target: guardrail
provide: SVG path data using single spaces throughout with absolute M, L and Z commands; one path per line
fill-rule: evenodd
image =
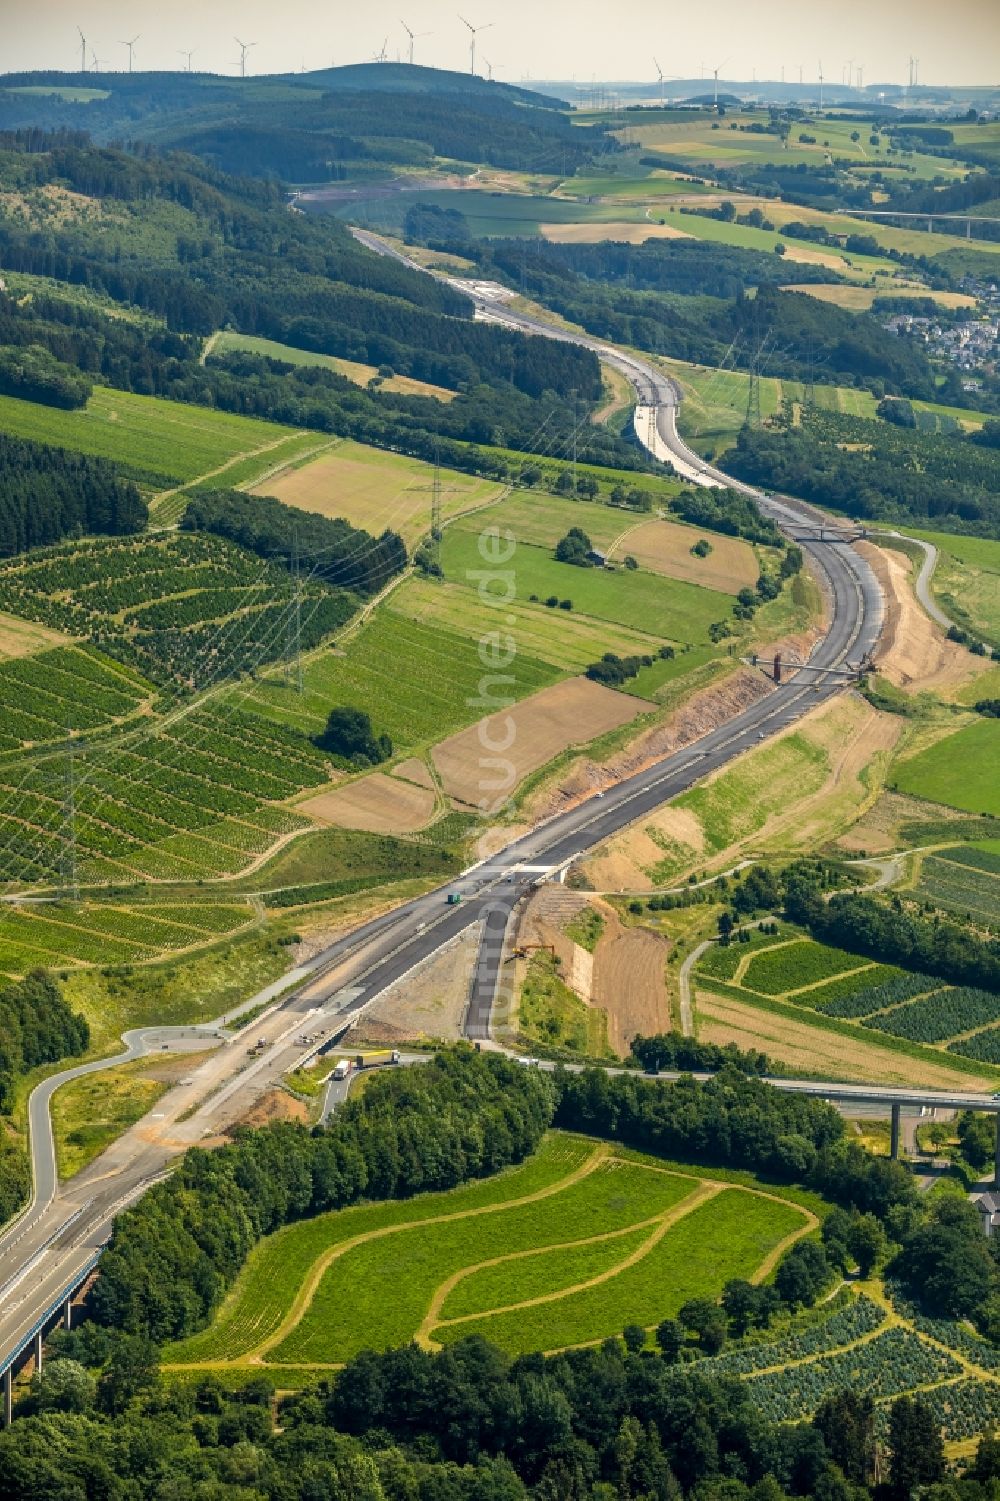
M 12 1419 L 13 1368 L 33 1343 L 35 1347 L 36 1369 L 41 1370 L 41 1352 L 42 1338 L 47 1325 L 57 1316 L 66 1317 L 68 1324 L 68 1312 L 71 1300 L 96 1267 L 103 1249 L 94 1252 L 64 1285 L 59 1293 L 52 1298 L 45 1310 L 19 1339 L 12 1348 L 0 1356 L 0 1375 L 3 1385 L 3 1399 L 2 1418 L 3 1426 L 8 1426 Z

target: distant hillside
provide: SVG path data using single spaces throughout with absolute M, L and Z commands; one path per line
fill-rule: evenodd
M 465 74 L 398 64 L 366 64 L 302 74 L 236 79 L 182 72 L 105 75 L 46 72 L 0 76 L 0 130 L 29 128 L 85 130 L 98 144 L 128 139 L 195 152 L 223 171 L 309 184 L 367 175 L 402 166 L 432 166 L 437 159 L 536 170 L 571 171 L 609 143 L 602 126 L 572 127 L 567 104 L 539 93 Z
M 196 158 L 143 146 L 134 151 L 89 145 L 81 134 L 28 131 L 0 133 L 0 261 L 6 290 L 0 290 L 0 387 L 6 395 L 46 408 L 80 409 L 95 382 L 341 436 L 461 466 L 478 462 L 457 445 L 498 443 L 532 451 L 565 446 L 565 403 L 571 392 L 593 402 L 603 393 L 595 354 L 564 341 L 523 335 L 473 319 L 472 301 L 443 282 L 364 249 L 338 220 L 290 212 L 285 193 L 274 184 L 225 176 Z M 453 400 L 359 387 L 334 367 L 340 359 L 445 389 Z M 332 360 L 317 363 L 222 348 L 206 342 L 222 328 Z M 646 461 L 605 428 L 590 425 L 579 441 L 590 460 L 634 466 Z

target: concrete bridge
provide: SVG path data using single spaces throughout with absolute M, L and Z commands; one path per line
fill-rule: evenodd
M 836 210 L 850 218 L 918 221 L 926 223 L 928 232 L 933 232 L 934 221 L 955 221 L 966 224 L 966 239 L 972 239 L 972 224 L 977 223 L 1000 224 L 1000 217 L 992 215 L 955 212 L 941 212 L 927 211 L 921 212 L 866 209 Z
M 28 1358 L 33 1358 L 36 1374 L 42 1371 L 44 1337 L 57 1324 L 61 1322 L 66 1329 L 71 1328 L 73 1299 L 90 1278 L 98 1263 L 103 1247 L 90 1250 L 84 1261 L 69 1277 L 54 1295 L 49 1295 L 42 1311 L 29 1326 L 23 1329 L 15 1344 L 4 1352 L 0 1366 L 0 1377 L 2 1381 L 2 1423 L 6 1428 L 12 1420 L 13 1394 L 13 1380 L 15 1372 Z M 14 1292 L 17 1283 L 24 1279 L 26 1269 L 0 1287 L 0 1295 Z

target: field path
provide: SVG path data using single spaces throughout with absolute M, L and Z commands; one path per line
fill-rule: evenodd
M 462 1267 L 439 1285 L 413 1339 L 427 1351 L 441 1348 L 433 1336 L 434 1329 L 553 1302 L 612 1280 L 645 1258 L 677 1223 L 721 1193 L 732 1189 L 794 1208 L 801 1214 L 803 1223 L 784 1237 L 757 1267 L 749 1280 L 756 1284 L 765 1280 L 787 1248 L 819 1226 L 818 1216 L 803 1205 L 764 1190 L 700 1176 L 699 1168 L 656 1167 L 644 1162 L 648 1170 L 676 1177 L 691 1177 L 693 1187 L 683 1200 L 648 1220 L 584 1238 L 502 1255 Z M 466 1277 L 483 1268 L 535 1256 L 618 1239 L 649 1227 L 652 1233 L 620 1263 L 578 1284 L 540 1295 L 497 1309 L 442 1320 L 439 1315 L 450 1292 Z M 573 1170 L 560 1179 L 522 1197 L 414 1221 L 406 1221 L 362 1232 L 325 1250 L 314 1261 L 280 1325 L 249 1349 L 233 1356 L 163 1363 L 166 1370 L 207 1370 L 264 1365 L 266 1354 L 280 1344 L 304 1317 L 329 1266 L 360 1245 L 422 1226 L 433 1226 L 511 1210 L 555 1196 L 584 1179 L 610 1161 L 619 1160 L 612 1142 L 602 1142 Z M 341 1369 L 338 1363 L 299 1360 L 266 1362 L 269 1368 Z M 893 1312 L 893 1322 L 900 1322 L 899 1315 Z M 234 1288 L 226 1302 L 238 1294 Z
M 698 960 L 716 943 L 716 939 L 708 939 L 696 946 L 684 959 L 678 977 L 680 1021 L 682 1034 L 686 1037 L 692 1037 L 694 1033 L 691 987 L 691 973 Z
M 560 1300 L 613 1279 L 647 1256 L 675 1223 L 718 1194 L 728 1185 L 702 1182 L 682 1201 L 657 1218 L 615 1231 L 579 1240 L 499 1257 L 463 1268 L 445 1281 L 436 1291 L 427 1315 L 414 1337 L 417 1343 L 428 1349 L 440 1348 L 430 1337 L 430 1330 L 438 1323 L 449 1326 Z M 438 1320 L 438 1315 L 447 1296 L 462 1279 L 481 1268 L 532 1256 L 618 1238 L 647 1226 L 653 1227 L 650 1236 L 626 1258 L 605 1271 L 577 1284 L 498 1308 L 465 1315 L 449 1320 Z
M 249 458 L 254 458 L 290 443 L 294 439 L 298 439 L 308 436 L 307 430 L 299 430 L 292 433 L 285 433 L 281 437 L 258 447 L 246 450 L 232 456 L 222 464 L 184 483 L 156 493 L 150 500 L 150 518 L 155 521 L 166 502 L 208 479 L 222 475 L 227 470 Z
M 222 334 L 222 330 L 216 330 L 206 339 L 199 357 L 199 364 L 204 366 L 212 353 Z
M 606 556 L 610 559 L 632 533 L 649 523 L 650 517 L 647 515 L 625 527 L 615 538 L 607 549 Z
M 335 1261 L 362 1244 L 404 1231 L 412 1230 L 415 1224 L 429 1226 L 501 1212 L 542 1200 L 561 1192 L 593 1173 L 613 1154 L 610 1144 L 602 1144 L 578 1167 L 561 1179 L 521 1198 L 438 1216 L 432 1219 L 406 1222 L 366 1231 L 332 1247 L 318 1257 L 277 1329 L 241 1358 L 241 1362 L 260 1363 L 265 1354 L 284 1340 L 305 1314 L 328 1267 Z M 229 1365 L 231 1361 L 219 1361 L 218 1365 Z

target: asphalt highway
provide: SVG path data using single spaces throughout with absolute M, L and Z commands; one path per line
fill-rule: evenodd
M 762 741 L 788 727 L 844 686 L 835 670 L 860 661 L 878 640 L 883 607 L 875 577 L 859 554 L 844 541 L 813 541 L 821 514 L 797 501 L 763 495 L 739 485 L 803 547 L 828 596 L 830 627 L 809 660 L 815 670 L 775 687 L 764 698 L 706 736 L 543 823 L 444 887 L 415 899 L 344 935 L 287 978 L 287 989 L 237 1037 L 228 1037 L 135 1126 L 66 1186 L 56 1184 L 48 1110 L 53 1081 L 40 1086 L 30 1100 L 31 1145 L 35 1190 L 32 1206 L 0 1239 L 0 1373 L 11 1363 L 39 1325 L 100 1252 L 116 1213 L 162 1175 L 172 1159 L 190 1146 L 217 1137 L 291 1069 L 330 1044 L 374 998 L 405 977 L 473 924 L 482 924 L 483 938 L 465 1026 L 469 1037 L 488 1040 L 506 927 L 513 907 L 538 881 L 538 869 L 557 870 Z M 679 393 L 671 381 L 638 357 L 513 313 L 489 286 L 475 289 L 477 313 L 523 331 L 582 342 L 625 373 L 655 417 L 654 447 L 696 484 L 733 484 L 687 448 L 677 434 L 675 419 Z M 148 1051 L 152 1034 L 128 1041 L 126 1050 Z M 357 238 L 386 254 L 388 247 L 359 230 Z M 828 1096 L 830 1089 L 808 1081 L 805 1091 Z M 200 1031 L 190 1044 L 204 1048 L 207 1036 Z M 107 1067 L 114 1059 L 83 1067 Z

